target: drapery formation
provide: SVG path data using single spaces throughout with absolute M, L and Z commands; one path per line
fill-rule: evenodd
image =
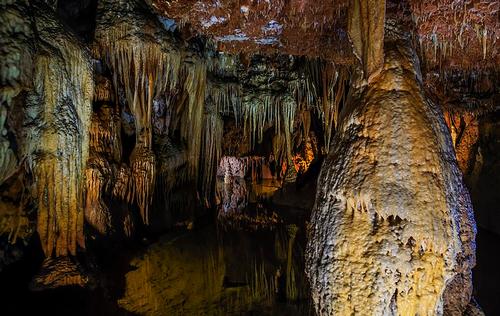
M 36 52 L 33 61 L 34 67 L 33 90 L 28 100 L 29 111 L 25 123 L 29 128 L 29 139 L 28 160 L 34 175 L 35 189 L 34 193 L 38 208 L 37 230 L 46 256 L 57 256 L 76 255 L 77 246 L 84 248 L 83 223 L 83 173 L 88 155 L 91 104 L 93 97 L 93 73 L 89 55 L 76 39 L 68 34 L 49 9 L 40 6 L 34 21 L 37 33 Z

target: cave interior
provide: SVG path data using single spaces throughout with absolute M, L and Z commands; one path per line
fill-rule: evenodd
M 500 1 L 489 0 L 1 0 L 0 9 L 0 315 L 234 315 L 468 315 L 500 315 L 500 113 Z

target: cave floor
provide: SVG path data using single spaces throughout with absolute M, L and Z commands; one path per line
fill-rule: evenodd
M 43 258 L 35 239 L 28 245 L 23 258 L 5 269 L 0 275 L 0 290 L 2 294 L 2 315 L 23 315 L 35 312 L 50 315 L 253 315 L 313 315 L 307 282 L 304 274 L 305 220 L 309 214 L 303 210 L 268 210 L 259 203 L 253 203 L 252 207 L 241 210 L 220 210 L 218 215 L 207 223 L 196 225 L 190 230 L 183 230 L 120 246 L 88 242 L 87 267 L 99 267 L 93 275 L 98 285 L 91 289 L 72 287 L 33 292 L 28 289 L 31 279 L 37 272 Z M 286 218 L 277 214 L 286 213 Z

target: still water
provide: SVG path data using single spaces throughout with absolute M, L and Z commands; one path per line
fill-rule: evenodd
M 247 183 L 217 183 L 218 206 L 210 220 L 201 225 L 195 225 L 157 237 L 140 245 L 100 244 L 92 251 L 87 266 L 95 266 L 97 285 L 92 289 L 70 288 L 33 292 L 27 290 L 30 277 L 35 274 L 41 259 L 35 252 L 36 246 L 19 262 L 0 274 L 2 298 L 6 298 L 7 315 L 43 314 L 56 315 L 215 315 L 313 315 L 308 286 L 304 272 L 305 224 L 309 215 L 307 210 L 276 207 L 270 200 L 277 186 L 271 182 Z

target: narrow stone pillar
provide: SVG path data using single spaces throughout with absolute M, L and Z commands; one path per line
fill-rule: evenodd
M 388 20 L 386 24 L 384 49 L 385 59 L 381 73 L 366 85 L 354 89 L 341 116 L 340 126 L 329 155 L 324 163 L 318 183 L 316 202 L 311 221 L 311 234 L 307 249 L 307 272 L 310 282 L 314 304 L 318 315 L 462 315 L 471 298 L 471 269 L 475 263 L 475 225 L 469 195 L 462 182 L 462 176 L 456 162 L 451 139 L 440 108 L 425 97 L 422 85 L 418 59 L 407 30 L 395 26 L 397 22 Z
M 369 79 L 377 74 L 383 66 L 384 60 L 383 46 L 384 40 L 384 25 L 386 9 L 386 0 L 352 0 L 349 6 L 348 29 L 349 35 L 353 45 L 354 51 L 363 64 L 364 78 Z

